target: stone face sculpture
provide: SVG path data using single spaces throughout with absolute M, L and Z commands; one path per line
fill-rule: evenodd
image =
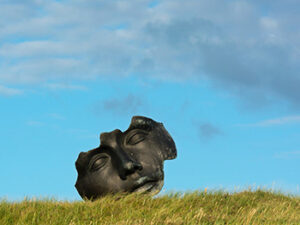
M 172 138 L 162 124 L 148 118 L 140 116 L 134 116 L 128 129 L 123 132 L 118 129 L 111 132 L 101 133 L 100 138 L 100 146 L 87 152 L 81 152 L 75 164 L 78 173 L 78 177 L 75 186 L 81 197 L 89 199 L 95 199 L 104 195 L 119 192 L 142 192 L 157 193 L 161 190 L 164 180 L 164 175 L 163 166 L 164 160 L 174 159 L 177 155 L 176 147 Z

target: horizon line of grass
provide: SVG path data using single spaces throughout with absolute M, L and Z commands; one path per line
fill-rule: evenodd
M 236 193 L 228 193 L 222 191 L 210 191 L 176 192 L 170 193 L 153 197 L 145 194 L 124 194 L 108 195 L 94 201 L 58 201 L 54 199 L 28 199 L 18 202 L 10 202 L 3 200 L 0 201 L 0 225 L 21 224 L 94 224 L 300 224 L 300 196 L 286 195 L 279 192 L 273 192 L 262 190 L 246 190 Z
M 289 197 L 291 197 L 300 198 L 300 191 L 299 193 L 293 192 L 288 192 L 284 190 L 279 189 L 269 188 L 257 186 L 249 186 L 246 188 L 239 188 L 232 190 L 228 190 L 225 188 L 212 188 L 210 189 L 206 188 L 202 189 L 178 191 L 178 190 L 161 191 L 161 192 L 153 196 L 154 197 L 166 196 L 175 194 L 178 195 L 182 195 L 182 196 L 186 194 L 198 192 L 211 193 L 211 194 L 216 193 L 230 194 L 230 195 L 239 193 L 244 192 L 252 192 L 261 191 L 270 193 L 278 195 L 283 195 Z M 39 201 L 47 200 L 63 202 L 74 202 L 83 201 L 83 199 L 74 199 L 62 198 L 55 196 L 45 196 L 41 195 L 39 196 L 25 196 L 21 199 L 22 198 L 16 199 L 9 199 L 9 197 L 5 196 L 0 197 L 0 203 L 1 201 L 12 202 L 20 202 L 28 200 L 41 200 Z

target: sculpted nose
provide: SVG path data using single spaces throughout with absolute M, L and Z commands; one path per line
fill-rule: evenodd
M 100 136 L 101 146 L 105 147 L 109 149 L 113 152 L 116 159 L 118 172 L 121 179 L 126 180 L 127 176 L 133 173 L 138 170 L 142 170 L 143 168 L 141 164 L 133 160 L 122 148 L 121 141 L 121 137 L 122 133 L 121 131 L 117 129 L 109 133 L 102 133 Z
M 138 170 L 142 170 L 143 168 L 141 164 L 130 159 L 128 161 L 123 163 L 120 175 L 121 179 L 126 179 L 126 175 L 127 176 L 133 173 Z

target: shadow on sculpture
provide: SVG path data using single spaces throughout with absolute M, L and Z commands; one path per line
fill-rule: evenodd
M 158 193 L 162 188 L 164 180 L 164 175 L 163 166 L 164 160 L 168 160 L 176 158 L 177 152 L 175 144 L 172 138 L 162 124 L 148 118 L 140 116 L 134 116 L 128 129 L 123 132 L 118 129 L 107 133 L 101 133 L 100 138 L 100 146 L 87 152 L 81 152 L 75 164 L 78 173 L 78 177 L 75 186 L 77 190 L 82 198 L 93 199 L 103 196 L 107 194 L 122 192 L 140 192 Z

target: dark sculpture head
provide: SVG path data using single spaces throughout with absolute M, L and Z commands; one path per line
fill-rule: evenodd
M 158 193 L 162 188 L 164 179 L 163 164 L 164 160 L 176 158 L 177 153 L 175 143 L 163 125 L 149 118 L 138 116 L 133 117 L 129 128 L 123 132 L 117 129 L 111 132 L 100 134 L 100 146 L 87 152 L 80 153 L 76 162 L 76 168 L 78 173 L 78 177 L 75 186 L 82 198 L 95 199 L 103 195 L 120 192 L 143 192 Z

